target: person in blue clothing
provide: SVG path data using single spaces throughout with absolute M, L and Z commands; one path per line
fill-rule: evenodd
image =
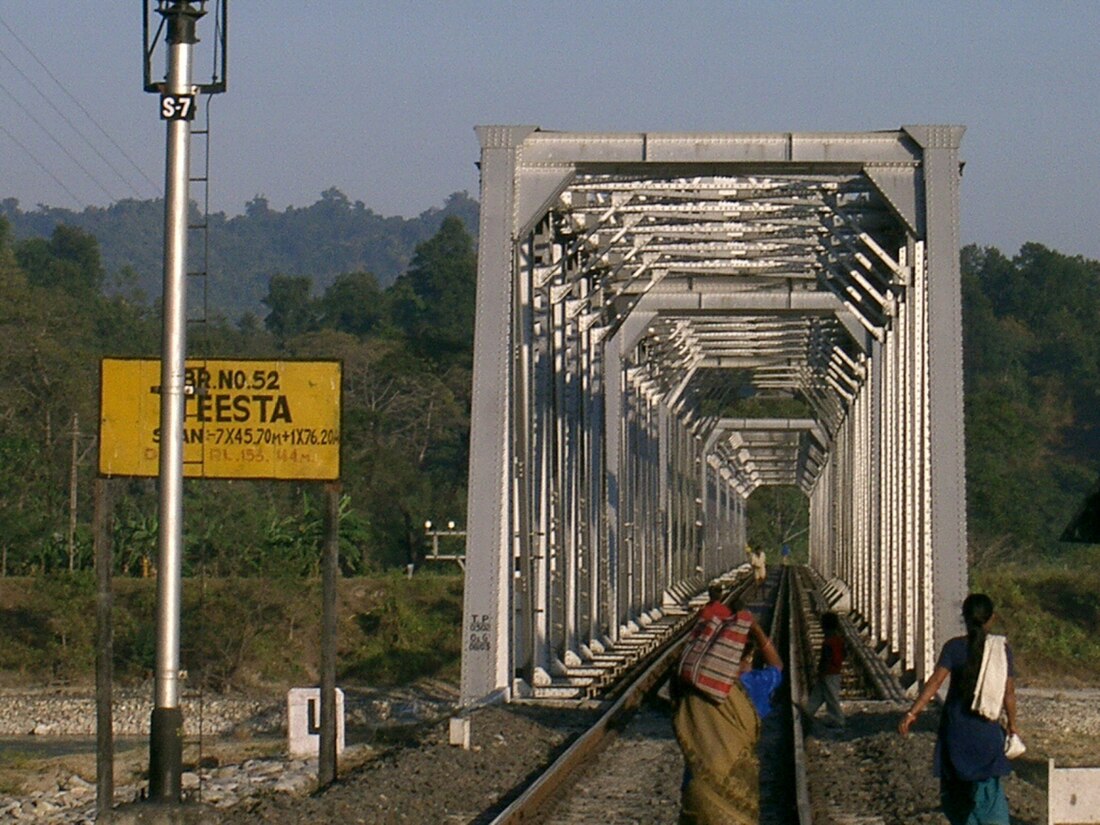
M 773 645 L 767 644 L 757 657 L 756 640 L 751 638 L 744 651 L 739 672 L 739 679 L 761 720 L 767 717 L 771 712 L 773 695 L 780 685 L 783 677 L 783 664 Z M 757 659 L 761 660 L 758 667 Z
M 1012 771 L 1005 753 L 1005 731 L 997 720 L 987 719 L 971 709 L 980 671 L 985 643 L 994 613 L 992 600 L 984 594 L 971 594 L 963 601 L 963 617 L 968 634 L 946 641 L 933 673 L 912 706 L 899 723 L 898 730 L 905 737 L 921 711 L 933 698 L 946 679 L 950 676 L 948 692 L 941 714 L 934 759 L 934 773 L 941 781 L 941 806 L 951 825 L 1009 825 L 1009 811 L 1001 780 Z M 1010 648 L 1006 645 L 1007 672 L 1004 681 L 1003 709 L 1009 735 L 1017 733 L 1013 662 Z
M 760 818 L 760 786 L 758 746 L 762 729 L 761 720 L 770 710 L 772 695 L 782 678 L 782 661 L 774 646 L 751 612 L 741 609 L 732 620 L 748 628 L 740 656 L 740 670 L 733 679 L 725 699 L 719 702 L 677 679 L 673 680 L 673 728 L 684 757 L 685 769 L 681 792 L 680 825 L 758 825 Z M 753 668 L 755 653 L 766 667 Z

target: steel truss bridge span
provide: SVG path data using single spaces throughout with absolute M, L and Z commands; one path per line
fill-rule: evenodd
M 967 583 L 958 220 L 960 126 L 910 126 L 894 131 L 846 134 L 602 134 L 551 132 L 528 126 L 481 126 L 481 197 L 461 699 L 573 696 L 598 671 L 622 660 L 634 638 L 714 577 L 744 562 L 747 498 L 761 485 L 798 485 L 810 501 L 810 563 L 822 576 L 840 581 L 873 637 L 919 679 L 930 674 L 939 644 L 955 632 Z M 749 395 L 762 402 L 766 418 L 741 414 L 735 401 Z

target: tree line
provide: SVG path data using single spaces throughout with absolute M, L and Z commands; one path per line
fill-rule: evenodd
M 977 563 L 1057 557 L 1073 547 L 1058 540 L 1096 480 L 1100 460 L 1100 276 L 1100 262 L 1068 255 L 1028 242 L 1011 259 L 993 247 L 967 246 L 961 252 L 968 508 L 971 556 Z
M 262 302 L 269 310 L 263 323 L 247 312 L 237 323 L 216 319 L 189 330 L 188 353 L 193 357 L 340 359 L 343 364 L 341 566 L 348 575 L 416 562 L 424 547 L 423 518 L 464 520 L 476 262 L 472 239 L 459 217 L 447 216 L 433 236 L 417 245 L 407 269 L 384 288 L 369 271 L 338 274 L 319 294 L 309 276 L 274 274 Z M 7 343 L 0 369 L 0 575 L 91 567 L 92 480 L 97 466 L 93 441 L 98 422 L 99 362 L 103 356 L 159 358 L 160 320 L 156 306 L 104 289 L 107 275 L 95 237 L 80 229 L 59 223 L 48 236 L 17 240 L 0 217 L 0 332 Z M 277 482 L 188 480 L 185 484 L 185 574 L 238 575 L 307 575 L 315 570 L 324 508 L 317 485 Z M 156 483 L 149 479 L 119 480 L 114 534 L 118 572 L 140 575 L 156 557 Z M 75 534 L 69 527 L 70 491 L 78 490 Z
M 322 280 L 300 272 L 270 271 L 256 311 L 245 309 L 233 320 L 218 316 L 189 332 L 189 353 L 196 357 L 341 359 L 344 379 L 342 538 L 341 566 L 351 575 L 415 562 L 424 551 L 424 519 L 465 521 L 476 261 L 469 216 L 444 215 L 433 234 L 416 244 L 401 272 L 385 282 L 368 268 L 353 268 Z M 1067 549 L 1057 539 L 1095 479 L 1100 445 L 1100 263 L 1028 243 L 1012 258 L 991 247 L 968 246 L 961 252 L 970 552 L 978 564 L 1056 556 Z M 161 327 L 156 303 L 112 286 L 99 241 L 85 229 L 58 222 L 45 234 L 19 238 L 0 215 L 0 332 L 6 344 L 0 371 L 0 575 L 91 567 L 91 496 L 98 411 L 98 364 L 101 357 L 158 357 Z M 185 485 L 185 572 L 218 575 L 307 575 L 314 571 L 323 522 L 321 496 L 315 485 L 285 482 L 189 481 Z M 118 572 L 139 575 L 154 557 L 157 537 L 155 482 L 137 479 L 121 481 L 114 528 Z M 74 481 L 77 494 L 76 532 L 70 528 L 69 503 Z M 344 217 L 358 207 L 328 204 Z
M 309 277 L 315 290 L 324 291 L 341 275 L 351 272 L 371 272 L 382 286 L 389 286 L 408 269 L 417 246 L 435 235 L 446 217 L 458 217 L 473 235 L 477 233 L 478 204 L 463 191 L 448 195 L 442 207 L 433 207 L 412 218 L 382 216 L 334 187 L 324 190 L 317 201 L 307 206 L 276 209 L 260 194 L 247 203 L 242 214 L 228 217 L 223 211 L 201 216 L 193 203 L 188 223 L 207 227 L 190 233 L 188 271 L 207 271 L 207 302 L 211 316 L 232 322 L 247 314 L 263 316 L 263 302 L 272 273 Z M 99 240 L 105 274 L 104 288 L 111 294 L 123 294 L 138 302 L 148 302 L 161 292 L 164 201 L 124 199 L 105 207 L 88 207 L 81 211 L 44 206 L 29 211 L 21 209 L 17 198 L 0 200 L 0 212 L 9 222 L 14 239 L 48 238 L 59 224 L 81 229 Z

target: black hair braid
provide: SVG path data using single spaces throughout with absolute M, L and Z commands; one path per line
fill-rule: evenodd
M 972 594 L 963 601 L 963 617 L 967 632 L 967 656 L 966 663 L 961 672 L 959 690 L 964 706 L 969 708 L 972 704 L 983 657 L 986 635 L 985 625 L 993 615 L 993 604 L 991 599 L 983 594 Z

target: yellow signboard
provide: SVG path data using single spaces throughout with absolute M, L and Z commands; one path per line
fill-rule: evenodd
M 320 480 L 340 479 L 341 367 L 339 362 L 274 361 L 189 359 L 186 363 L 184 446 L 184 476 L 194 478 Z M 107 359 L 101 365 L 99 471 L 102 476 L 157 477 L 159 469 L 160 360 L 146 359 Z

